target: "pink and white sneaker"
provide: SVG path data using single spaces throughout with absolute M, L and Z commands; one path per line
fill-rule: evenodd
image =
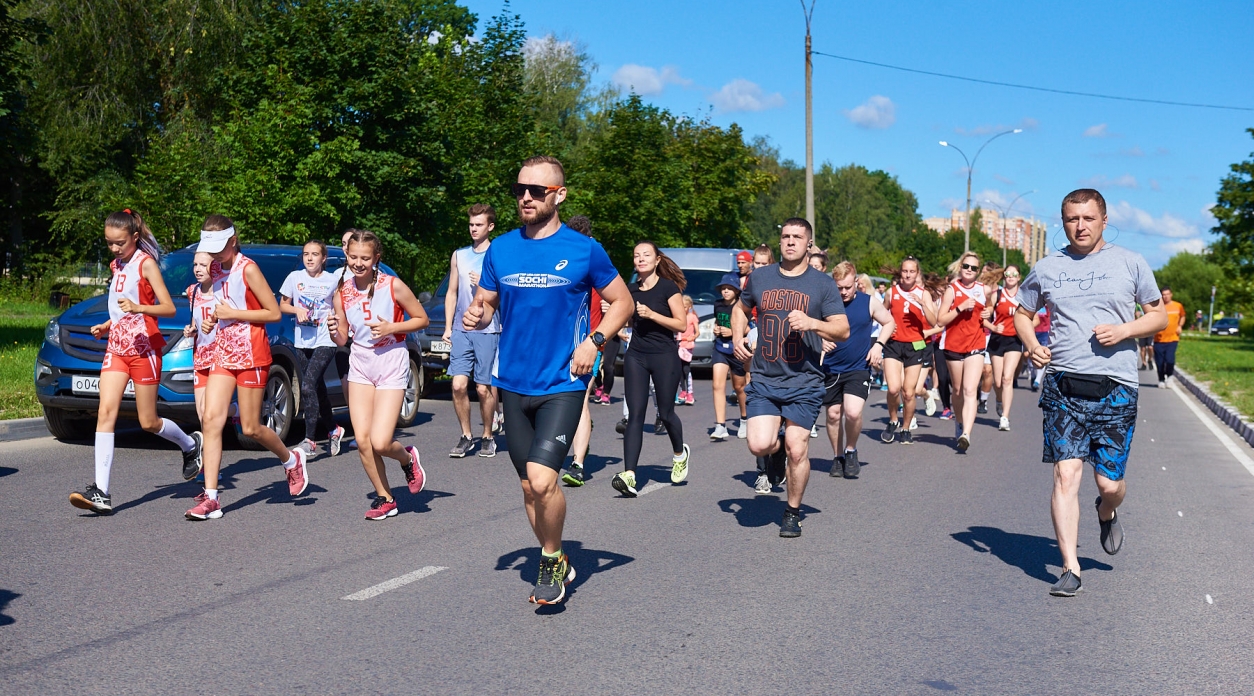
M 301 495 L 306 490 L 308 483 L 308 479 L 306 463 L 307 455 L 303 450 L 299 448 L 291 451 L 296 460 L 296 465 L 290 469 L 285 469 L 290 493 L 294 497 Z
M 196 497 L 197 505 L 192 508 L 185 513 L 185 517 L 190 520 L 220 519 L 223 515 L 219 501 L 208 497 L 207 493 L 203 493 Z
M 425 485 L 425 471 L 421 465 L 419 453 L 416 447 L 410 446 L 405 448 L 410 458 L 410 464 L 402 464 L 402 468 L 411 494 L 416 494 L 422 491 Z
M 365 519 L 370 520 L 380 520 L 398 515 L 398 510 L 395 500 L 390 501 L 381 496 L 377 496 L 372 503 L 370 508 L 365 514 Z

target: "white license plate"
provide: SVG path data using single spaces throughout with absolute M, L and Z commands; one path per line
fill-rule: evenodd
M 440 341 L 432 341 L 430 345 L 430 351 L 433 353 L 451 353 L 451 343 Z
M 76 394 L 98 394 L 100 378 L 98 376 L 74 375 L 72 378 L 72 391 Z M 133 380 L 128 380 L 124 393 L 126 396 L 134 396 L 134 385 Z

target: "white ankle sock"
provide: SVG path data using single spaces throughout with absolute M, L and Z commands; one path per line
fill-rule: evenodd
M 195 441 L 173 422 L 163 418 L 161 428 L 156 434 L 164 439 L 178 445 L 183 452 L 191 451 L 195 445 Z
M 991 392 L 984 392 L 980 391 L 979 394 L 979 401 L 988 401 Z
M 205 492 L 209 499 L 217 501 L 219 497 L 219 489 L 207 489 L 206 487 Z
M 114 453 L 115 434 L 111 432 L 95 432 L 95 484 L 103 493 L 109 493 L 111 469 Z
M 290 451 L 288 460 L 283 463 L 284 468 L 288 470 L 295 468 L 297 465 L 296 455 Z

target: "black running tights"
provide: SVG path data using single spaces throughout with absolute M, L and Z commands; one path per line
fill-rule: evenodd
M 603 351 L 601 370 L 599 377 L 599 382 L 605 394 L 609 394 L 612 390 L 615 378 L 615 363 L 621 348 L 621 340 L 616 337 L 606 341 Z
M 935 385 L 939 391 L 944 409 L 951 409 L 951 380 L 948 365 L 941 351 L 937 349 L 934 361 L 939 384 Z
M 336 346 L 321 346 L 310 349 L 301 349 L 306 358 L 306 364 L 301 380 L 301 402 L 306 428 L 306 438 L 313 440 L 317 438 L 317 428 L 320 419 L 329 433 L 335 426 L 323 375 L 328 365 L 334 362 L 337 350 Z
M 624 390 L 629 413 L 628 423 L 624 436 L 624 464 L 626 470 L 635 472 L 642 447 L 644 422 L 648 403 L 648 391 L 651 377 L 655 390 L 655 401 L 658 417 L 666 426 L 672 447 L 672 452 L 681 452 L 683 444 L 682 422 L 675 412 L 675 397 L 681 374 L 681 361 L 676 350 L 653 354 L 644 354 L 628 349 L 624 359 Z

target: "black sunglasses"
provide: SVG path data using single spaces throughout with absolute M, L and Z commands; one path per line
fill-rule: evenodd
M 980 270 L 980 266 L 978 265 L 962 264 L 961 268 L 965 270 L 976 271 Z
M 561 186 L 551 186 L 515 183 L 511 185 L 511 190 L 516 199 L 521 199 L 528 192 L 534 200 L 539 200 L 545 198 L 550 193 L 561 189 Z

